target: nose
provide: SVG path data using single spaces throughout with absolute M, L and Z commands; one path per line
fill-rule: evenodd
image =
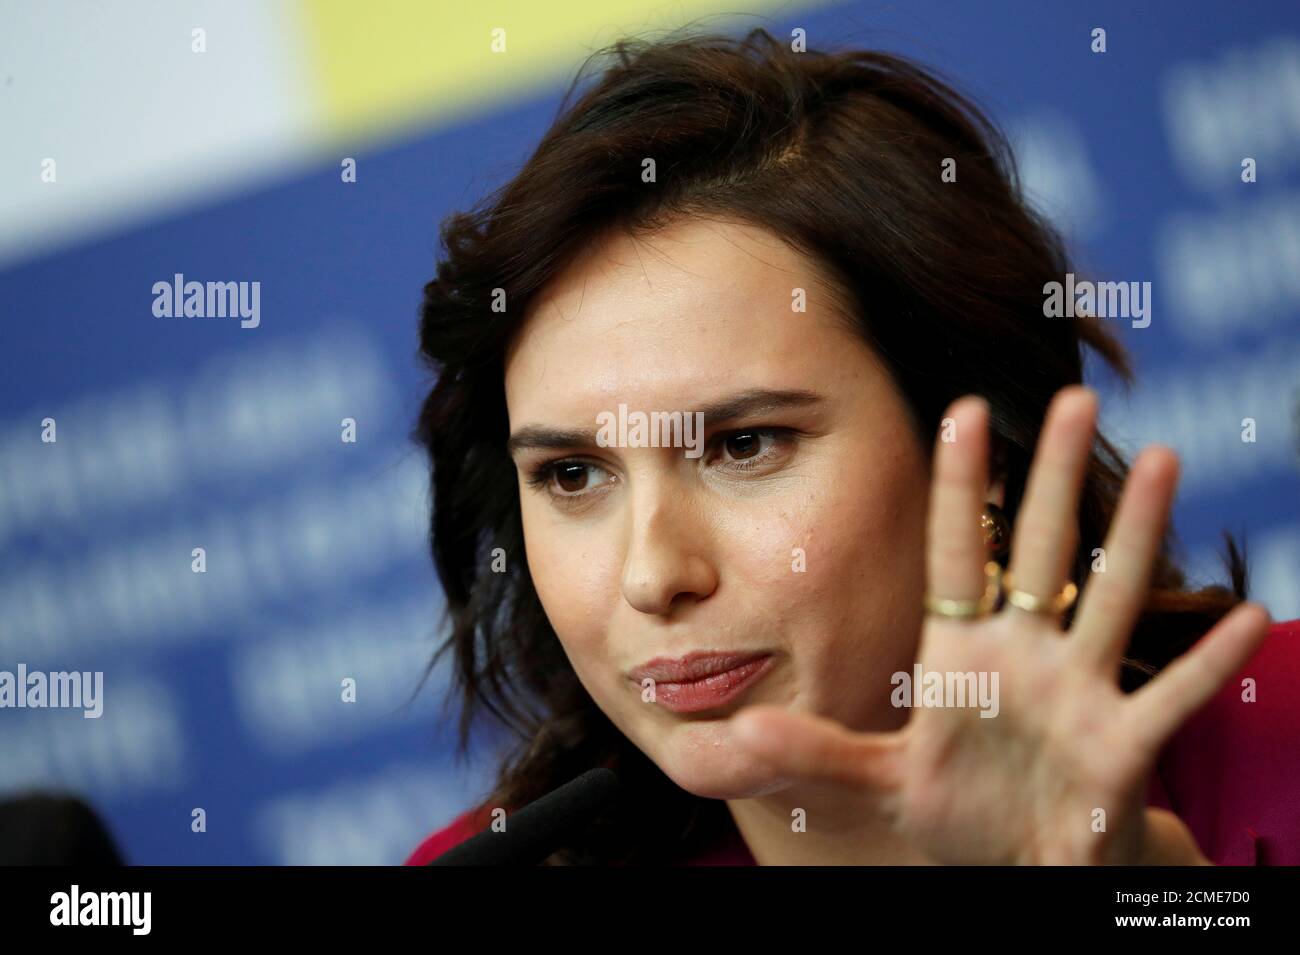
M 709 537 L 707 523 L 689 495 L 680 488 L 662 487 L 631 495 L 631 529 L 622 582 L 625 599 L 635 609 L 646 614 L 669 615 L 676 603 L 705 599 L 716 589 L 718 582 L 717 568 L 707 549 Z

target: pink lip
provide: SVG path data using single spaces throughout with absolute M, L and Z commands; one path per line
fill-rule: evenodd
M 724 705 L 757 681 L 771 667 L 773 657 L 767 653 L 736 653 L 695 652 L 679 659 L 656 658 L 632 670 L 628 676 L 640 687 L 647 678 L 654 681 L 656 702 L 675 712 L 694 712 Z

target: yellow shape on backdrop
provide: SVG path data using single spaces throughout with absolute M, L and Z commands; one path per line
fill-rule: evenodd
M 683 0 L 667 5 L 649 0 L 507 0 L 488 3 L 420 0 L 301 0 L 307 45 L 315 63 L 327 135 L 332 138 L 368 138 L 417 124 L 437 123 L 472 114 L 501 101 L 563 86 L 589 52 L 626 35 L 655 37 L 691 22 L 694 31 L 732 33 L 739 27 L 773 26 L 762 13 L 779 8 L 782 16 L 789 16 L 788 1 L 751 0 L 739 16 L 733 3 L 710 0 Z

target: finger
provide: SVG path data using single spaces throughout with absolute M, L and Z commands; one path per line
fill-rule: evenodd
M 842 784 L 868 790 L 889 791 L 897 785 L 898 759 L 901 739 L 897 733 L 856 733 L 832 719 L 813 714 L 792 712 L 774 705 L 764 704 L 747 707 L 736 714 L 729 722 L 735 741 L 779 771 L 801 779 Z
M 1195 646 L 1168 665 L 1154 678 L 1124 700 L 1134 739 L 1151 752 L 1157 752 L 1182 724 L 1213 697 L 1226 681 L 1245 665 L 1266 635 L 1272 621 L 1266 609 L 1254 602 L 1243 602 L 1235 607 L 1208 632 Z
M 958 600 L 978 599 L 986 588 L 983 567 L 987 557 L 978 522 L 987 485 L 987 428 L 988 406 L 980 396 L 968 395 L 952 403 L 947 410 L 944 424 L 936 438 L 927 532 L 927 589 L 930 596 Z
M 1094 571 L 1087 581 L 1070 632 L 1069 647 L 1082 665 L 1110 675 L 1117 674 L 1120 658 L 1147 597 L 1153 562 L 1160 548 L 1178 478 L 1179 464 L 1176 454 L 1166 447 L 1150 446 L 1137 457 L 1126 483 L 1104 543 L 1104 570 Z
M 1028 478 L 1025 495 L 1017 516 L 1012 540 L 1010 569 L 1015 588 L 1039 597 L 1049 597 L 1057 593 L 1070 576 L 1078 537 L 1077 521 L 1078 501 L 1084 473 L 1090 452 L 1097 408 L 1096 393 L 1083 386 L 1066 386 L 1055 395 L 1049 407 Z

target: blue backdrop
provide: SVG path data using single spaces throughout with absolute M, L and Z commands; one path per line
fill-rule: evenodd
M 100 720 L 69 710 L 0 710 L 0 789 L 67 788 L 85 794 L 105 815 L 134 863 L 394 863 L 484 789 L 490 766 L 453 764 L 450 725 L 437 711 L 444 675 L 414 696 L 442 605 L 427 552 L 424 460 L 406 439 L 428 380 L 416 361 L 416 312 L 422 285 L 433 275 L 438 221 L 507 177 L 545 130 L 563 89 L 558 85 L 533 99 L 398 143 L 347 148 L 267 188 L 5 269 L 0 275 L 0 668 L 103 670 L 107 704 Z M 778 36 L 802 26 L 812 46 L 857 44 L 911 53 L 960 81 L 1012 133 L 1034 199 L 1060 223 L 1094 277 L 1153 283 L 1151 327 L 1123 330 L 1143 383 L 1130 403 L 1106 397 L 1102 420 L 1131 450 L 1156 439 L 1173 445 L 1185 462 L 1176 520 L 1192 567 L 1212 578 L 1220 528 L 1249 532 L 1255 591 L 1279 619 L 1300 616 L 1300 19 L 1295 2 L 1059 5 L 1027 2 L 847 4 L 764 24 Z M 194 281 L 260 281 L 260 326 L 242 329 L 237 319 L 155 317 L 152 286 L 179 273 Z M 357 158 L 357 182 L 341 181 L 340 157 Z M 1106 53 L 1091 52 L 1093 28 L 1106 29 Z M 1243 158 L 1257 160 L 1257 182 L 1242 182 Z M 356 421 L 356 442 L 341 441 L 343 418 Z M 356 702 L 341 702 L 341 684 L 355 679 Z M 57 441 L 42 442 L 43 420 L 54 419 Z M 1255 441 L 1242 441 L 1243 418 L 1255 419 Z M 205 573 L 193 573 L 194 548 L 204 548 Z M 194 810 L 204 810 L 207 831 L 193 832 Z

